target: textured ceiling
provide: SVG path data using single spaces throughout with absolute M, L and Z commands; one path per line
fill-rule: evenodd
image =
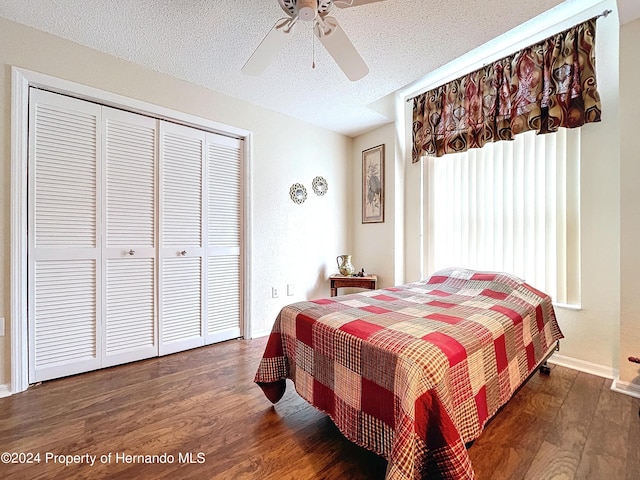
M 370 74 L 358 82 L 349 82 L 319 42 L 315 42 L 315 69 L 311 68 L 314 45 L 310 24 L 300 24 L 286 50 L 280 53 L 260 77 L 249 77 L 239 72 L 242 66 L 276 21 L 285 15 L 275 0 L 0 0 L 0 16 L 39 29 L 161 72 L 347 135 L 354 136 L 390 120 L 367 106 L 420 78 L 435 69 L 562 2 L 555 0 L 391 0 L 348 9 L 334 9 L 333 13 L 369 66 Z M 640 3 L 636 0 L 620 0 L 630 5 Z

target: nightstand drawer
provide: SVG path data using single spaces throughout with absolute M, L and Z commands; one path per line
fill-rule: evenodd
M 330 276 L 331 297 L 337 296 L 337 289 L 344 287 L 351 287 L 375 290 L 377 287 L 377 275 L 371 274 L 363 277 L 351 276 L 346 276 L 338 274 L 335 274 Z

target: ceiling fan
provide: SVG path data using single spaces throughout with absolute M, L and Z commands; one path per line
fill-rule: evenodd
M 366 64 L 334 16 L 328 15 L 334 5 L 340 8 L 348 8 L 381 1 L 384 0 L 277 0 L 281 7 L 288 16 L 278 20 L 242 68 L 243 73 L 256 76 L 262 73 L 278 52 L 285 47 L 299 21 L 308 22 L 313 22 L 313 31 L 337 64 L 351 81 L 359 80 L 368 74 L 369 70 Z

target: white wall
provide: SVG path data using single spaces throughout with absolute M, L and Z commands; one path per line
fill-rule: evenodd
M 6 319 L 6 335 L 0 338 L 0 391 L 10 382 L 11 355 L 9 350 L 11 322 L 25 320 L 10 318 L 10 233 L 11 65 L 16 66 L 233 126 L 253 132 L 252 178 L 253 204 L 251 230 L 253 234 L 251 271 L 253 276 L 250 291 L 251 321 L 254 333 L 266 333 L 271 327 L 277 313 L 284 304 L 310 297 L 326 296 L 330 293 L 326 277 L 335 270 L 335 256 L 349 249 L 348 233 L 352 218 L 347 206 L 351 202 L 349 176 L 352 143 L 351 139 L 150 70 L 53 36 L 0 18 L 0 63 L 3 67 L 0 84 L 0 316 Z M 289 198 L 289 187 L 296 182 L 304 184 L 309 192 L 308 200 L 302 205 L 296 205 Z M 318 175 L 325 177 L 330 187 L 324 197 L 313 195 L 311 180 Z M 286 295 L 286 283 L 294 283 L 296 295 L 290 297 Z M 271 286 L 281 291 L 278 299 L 271 299 Z
M 640 179 L 640 149 L 638 145 L 638 111 L 640 111 L 640 92 L 637 87 L 640 77 L 640 65 L 638 51 L 640 43 L 640 19 L 621 26 L 620 45 L 620 96 L 621 100 L 620 111 L 621 179 L 621 307 L 620 330 L 620 379 L 625 382 L 633 382 L 640 385 L 640 365 L 629 363 L 627 359 L 630 356 L 640 357 Z
M 561 343 L 561 355 L 617 370 L 619 366 L 620 270 L 620 147 L 619 134 L 619 20 L 615 12 L 608 17 L 598 20 L 596 43 L 596 62 L 598 85 L 602 103 L 602 122 L 583 126 L 581 137 L 581 263 L 582 309 L 578 311 L 556 309 L 561 328 L 566 337 Z
M 378 288 L 392 286 L 404 282 L 397 273 L 396 266 L 401 262 L 396 259 L 403 250 L 402 236 L 403 226 L 403 218 L 398 209 L 398 194 L 402 202 L 402 185 L 398 185 L 397 164 L 402 159 L 396 153 L 396 138 L 395 125 L 391 123 L 359 136 L 354 141 L 351 162 L 351 170 L 352 234 L 352 248 L 349 252 L 353 257 L 352 262 L 358 271 L 363 267 L 367 273 L 375 273 L 378 277 Z M 385 205 L 384 222 L 362 224 L 362 151 L 379 145 L 385 145 Z

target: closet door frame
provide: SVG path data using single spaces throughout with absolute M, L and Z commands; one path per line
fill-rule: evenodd
M 27 183 L 28 149 L 29 88 L 34 87 L 98 103 L 107 106 L 179 123 L 208 131 L 242 139 L 244 143 L 243 174 L 243 242 L 242 249 L 243 267 L 242 276 L 243 280 L 242 323 L 244 338 L 252 338 L 249 293 L 251 289 L 251 273 L 248 267 L 251 263 L 251 197 L 252 133 L 246 130 L 102 90 L 21 68 L 12 65 L 11 102 L 11 213 L 10 226 L 11 234 L 10 257 L 10 321 L 11 369 L 9 386 L 0 386 L 0 396 L 13 394 L 27 389 L 29 385 L 28 322 L 28 267 L 27 256 L 28 248 L 27 225 L 28 187 Z

